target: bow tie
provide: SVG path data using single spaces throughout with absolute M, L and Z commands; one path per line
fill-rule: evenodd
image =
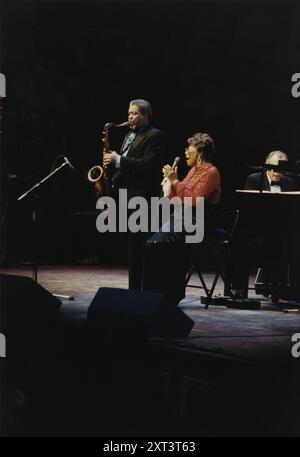
M 270 186 L 281 186 L 281 181 L 271 181 Z

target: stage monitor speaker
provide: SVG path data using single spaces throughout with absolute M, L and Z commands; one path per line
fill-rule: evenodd
M 194 325 L 194 321 L 190 318 L 178 307 L 176 302 L 165 294 L 148 292 L 130 291 L 125 289 L 113 288 L 99 288 L 88 309 L 88 321 L 106 334 L 131 338 L 138 337 L 184 337 L 188 335 Z
M 6 332 L 29 332 L 39 327 L 41 330 L 44 324 L 48 326 L 55 321 L 56 321 L 61 302 L 49 292 L 29 277 L 1 274 L 0 277 L 1 303 L 1 308 L 0 331 Z

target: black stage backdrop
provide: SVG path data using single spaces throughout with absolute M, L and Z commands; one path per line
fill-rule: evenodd
M 96 233 L 94 215 L 95 197 L 84 175 L 89 167 L 101 161 L 103 125 L 109 121 L 121 122 L 126 120 L 128 103 L 132 98 L 146 98 L 152 103 L 154 124 L 165 132 L 169 157 L 183 154 L 187 137 L 197 131 L 207 131 L 215 140 L 217 152 L 215 161 L 221 172 L 223 185 L 223 204 L 230 205 L 233 189 L 242 187 L 250 164 L 260 164 L 270 150 L 281 149 L 287 152 L 292 161 L 300 158 L 299 130 L 300 99 L 292 96 L 292 75 L 300 71 L 300 6 L 298 1 L 261 1 L 123 0 L 32 1 L 1 0 L 1 72 L 6 75 L 7 91 L 4 103 L 2 174 L 2 258 L 6 261 L 31 259 L 33 240 L 31 218 L 32 201 L 17 202 L 16 197 L 50 171 L 56 156 L 65 154 L 77 169 L 72 175 L 65 171 L 44 186 L 39 195 L 38 204 L 40 222 L 38 231 L 40 260 L 50 262 L 76 262 L 96 254 L 100 262 L 125 262 L 126 252 L 123 236 L 106 237 Z M 121 132 L 112 132 L 111 147 L 118 149 L 121 139 Z M 182 165 L 180 174 L 187 172 Z

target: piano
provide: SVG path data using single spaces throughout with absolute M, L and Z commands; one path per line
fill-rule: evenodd
M 249 190 L 238 190 L 235 191 L 236 202 L 235 203 L 240 213 L 240 217 L 238 230 L 251 237 L 257 237 L 266 240 L 272 251 L 274 248 L 274 255 L 281 265 L 285 265 L 289 273 L 280 283 L 271 283 L 271 288 L 281 288 L 281 295 L 285 295 L 290 299 L 300 298 L 300 191 L 295 191 L 275 193 L 269 191 Z

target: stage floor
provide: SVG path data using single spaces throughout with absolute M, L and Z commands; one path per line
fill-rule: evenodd
M 146 345 L 134 330 L 132 339 L 129 331 L 125 334 L 119 324 L 120 335 L 113 321 L 106 335 L 96 327 L 96 334 L 86 322 L 87 310 L 98 289 L 102 287 L 128 288 L 126 267 L 76 266 L 40 266 L 38 272 L 38 282 L 52 294 L 71 295 L 73 300 L 63 299 L 59 314 L 59 325 L 54 330 L 43 327 L 23 349 L 24 340 L 17 341 L 16 359 L 7 357 L 8 365 L 7 398 L 14 398 L 21 390 L 26 405 L 20 407 L 13 426 L 7 425 L 3 434 L 18 436 L 226 436 L 299 436 L 299 400 L 300 358 L 292 357 L 292 335 L 300 332 L 300 315 L 297 310 L 286 313 L 269 305 L 269 300 L 250 292 L 250 297 L 263 299 L 261 310 L 246 310 L 230 309 L 223 306 L 210 306 L 207 310 L 199 301 L 202 290 L 188 288 L 185 299 L 178 305 L 196 323 L 187 338 L 151 338 Z M 2 273 L 32 277 L 32 269 L 28 264 L 15 268 L 2 268 Z M 215 293 L 222 295 L 224 286 L 220 280 Z M 208 282 L 212 280 L 213 274 L 205 275 Z M 190 282 L 197 284 L 197 277 Z M 22 305 L 27 303 L 25 296 Z
M 160 339 L 160 344 L 187 350 L 200 351 L 207 351 L 250 359 L 281 357 L 291 357 L 292 335 L 300 331 L 300 312 L 293 309 L 283 313 L 282 309 L 271 304 L 270 299 L 255 294 L 253 290 L 249 290 L 249 298 L 261 299 L 261 310 L 247 310 L 231 309 L 224 306 L 210 306 L 207 310 L 200 302 L 199 297 L 204 294 L 204 290 L 188 287 L 185 299 L 180 302 L 181 309 L 194 320 L 195 324 L 189 336 L 181 339 Z M 73 300 L 62 299 L 61 316 L 68 320 L 85 320 L 88 307 L 99 288 L 103 287 L 124 288 L 128 287 L 126 267 L 108 266 L 63 266 L 40 266 L 38 272 L 38 282 L 51 293 L 74 297 Z M 17 267 L 1 268 L 2 273 L 26 276 L 32 277 L 32 268 L 28 265 L 21 265 Z M 215 296 L 223 296 L 223 284 L 220 279 L 216 288 Z M 204 277 L 210 285 L 214 276 L 208 272 Z M 190 284 L 199 284 L 199 280 L 195 274 L 190 280 Z M 255 283 L 253 274 L 250 279 L 250 288 Z

